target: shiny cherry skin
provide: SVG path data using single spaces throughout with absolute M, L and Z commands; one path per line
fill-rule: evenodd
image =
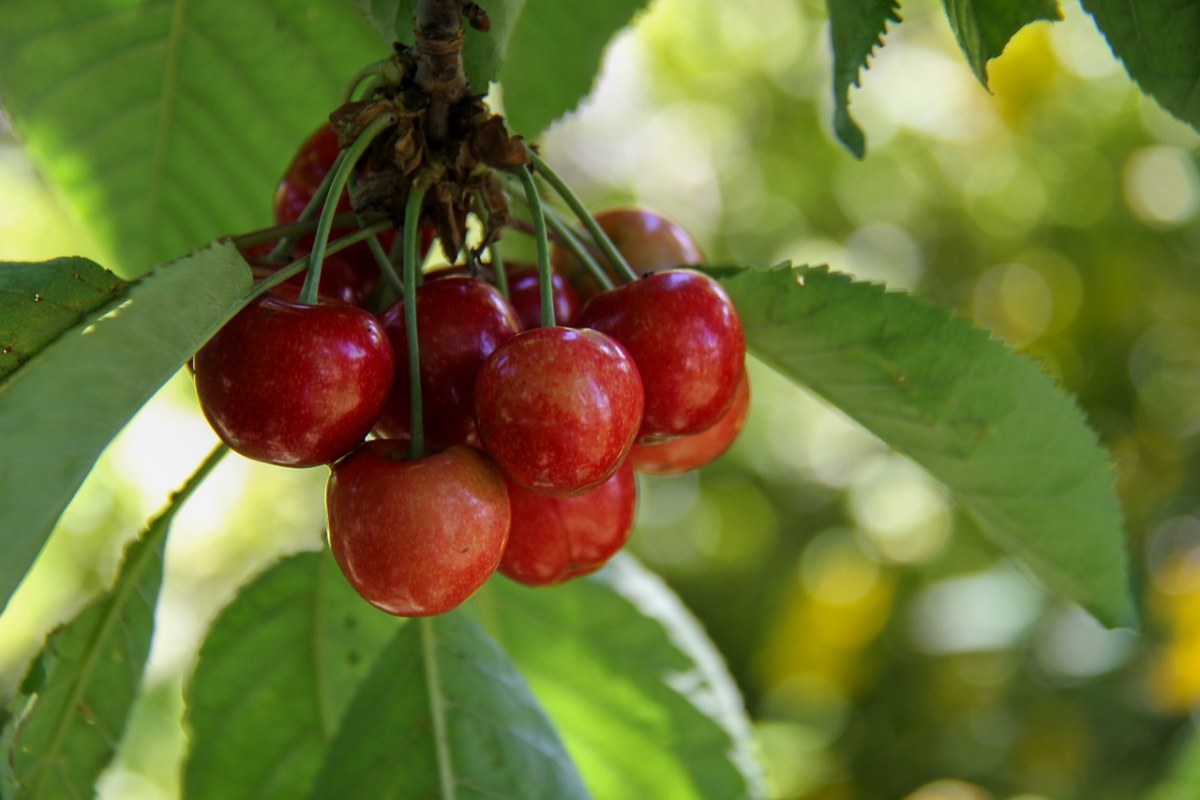
M 507 265 L 507 271 L 510 302 L 517 313 L 525 329 L 539 327 L 541 323 L 541 305 L 540 282 L 536 266 L 523 264 Z M 552 294 L 556 325 L 571 327 L 581 305 L 579 297 L 573 286 L 558 272 L 552 270 L 551 277 Z
M 644 393 L 637 368 L 623 347 L 610 337 L 595 331 L 552 326 L 524 330 L 497 348 L 480 368 L 475 387 L 476 423 L 483 448 L 513 483 L 534 492 L 564 496 L 577 495 L 599 486 L 613 475 L 624 460 L 640 425 Z
M 557 584 L 598 570 L 625 544 L 632 529 L 636 512 L 637 494 L 633 469 L 626 463 L 612 477 L 595 489 L 574 497 L 556 497 L 530 492 L 510 482 L 507 486 L 513 522 L 508 542 L 498 570 L 510 579 L 529 586 L 545 586 Z
M 636 273 L 642 274 L 704 263 L 705 257 L 697 242 L 682 226 L 657 212 L 636 208 L 616 208 L 597 213 L 595 219 Z M 599 292 L 600 287 L 562 245 L 556 245 L 552 252 L 552 264 L 559 271 L 569 276 L 585 301 Z M 614 282 L 620 282 L 615 270 L 595 249 L 593 253 Z M 591 241 L 586 232 L 582 234 L 583 241 Z
M 409 618 L 445 613 L 462 603 L 496 571 L 508 537 L 510 514 L 504 479 L 494 465 L 474 447 L 458 446 L 414 460 L 405 460 L 408 443 L 376 438 L 367 442 L 333 465 L 326 492 L 328 536 L 332 553 L 347 580 L 365 600 L 388 613 Z
M 644 418 L 637 438 L 643 443 L 698 433 L 714 425 L 730 405 L 743 371 L 745 344 L 741 322 L 727 294 L 714 279 L 693 270 L 670 270 L 651 274 L 590 299 L 580 313 L 578 324 L 606 333 L 621 343 L 637 363 L 646 391 Z
M 520 323 L 511 307 L 493 286 L 462 276 L 426 282 L 417 289 L 416 298 L 425 438 L 437 447 L 474 441 L 474 393 L 476 377 L 482 363 L 497 347 L 520 331 Z M 410 393 L 408 347 L 404 303 L 399 301 L 381 317 L 395 355 L 395 378 L 391 395 L 376 428 L 377 433 L 387 438 L 408 439 L 410 430 Z
M 662 476 L 677 475 L 700 467 L 712 462 L 725 453 L 740 434 L 749 410 L 750 394 L 748 377 L 744 371 L 730 407 L 713 426 L 699 433 L 650 444 L 635 444 L 629 455 L 629 461 L 636 470 L 645 474 Z
M 307 306 L 268 296 L 257 299 L 233 317 L 194 357 L 195 380 L 200 407 L 220 438 L 233 449 L 248 458 L 283 466 L 303 467 L 332 462 L 349 452 L 365 438 L 382 411 L 393 380 L 393 355 L 381 322 L 366 311 L 342 304 Z

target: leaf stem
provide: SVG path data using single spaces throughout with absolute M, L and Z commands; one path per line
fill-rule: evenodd
M 308 274 L 299 296 L 299 302 L 311 305 L 317 302 L 319 280 L 329 234 L 339 198 L 359 158 L 374 139 L 398 120 L 394 113 L 388 112 L 379 115 L 368 125 L 350 146 L 340 152 L 331 171 L 332 176 L 316 231 L 312 250 L 309 255 L 310 260 Z
M 410 442 L 409 457 L 414 460 L 424 456 L 423 416 L 416 299 L 419 241 L 419 224 L 423 202 L 427 187 L 423 180 L 419 179 L 410 186 L 405 211 L 403 234 L 404 306 L 409 368 L 410 396 Z
M 439 666 L 436 653 L 437 643 L 433 620 L 427 617 L 417 620 L 420 629 L 421 653 L 424 668 L 434 740 L 436 757 L 442 800 L 456 800 L 456 785 L 451 757 L 448 726 L 446 721 Z
M 557 194 L 563 199 L 587 229 L 608 260 L 613 264 L 621 278 L 627 282 L 636 280 L 638 276 L 575 194 L 558 175 L 552 171 L 531 147 L 526 149 L 535 171 L 552 186 Z
M 541 307 L 541 327 L 552 327 L 556 324 L 554 308 L 552 280 L 550 268 L 549 249 L 545 215 L 535 182 L 529 168 L 523 165 L 513 170 L 521 181 L 534 225 Z

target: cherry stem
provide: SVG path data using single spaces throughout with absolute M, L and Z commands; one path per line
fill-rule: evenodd
M 553 290 L 550 266 L 549 247 L 545 215 L 533 175 L 527 167 L 523 165 L 514 170 L 522 184 L 534 226 L 541 307 L 541 327 L 552 327 L 556 325 L 553 298 Z
M 231 240 L 239 249 L 265 243 L 314 231 L 318 222 L 314 217 L 285 224 L 251 231 L 231 237 Z M 339 228 L 353 224 L 357 220 L 354 214 L 348 212 L 335 216 L 334 225 Z
M 248 298 L 256 297 L 270 290 L 309 267 L 311 253 L 298 259 L 279 269 L 268 278 L 255 286 Z M 326 250 L 326 255 L 337 253 L 378 233 L 390 226 L 390 222 L 380 221 L 352 234 L 337 239 L 330 242 Z
M 366 80 L 377 76 L 381 74 L 387 65 L 387 60 L 379 60 L 363 67 L 350 78 L 343 91 L 341 100 L 343 104 L 351 102 L 359 86 Z
M 510 298 L 509 291 L 507 271 L 500 250 L 498 242 L 492 242 L 488 247 L 494 283 L 497 289 L 506 300 Z
M 314 220 L 318 211 L 322 209 L 333 177 L 332 171 L 328 171 L 323 177 L 317 188 L 296 221 L 306 223 Z M 275 261 L 290 257 L 301 230 L 283 237 L 267 256 L 267 261 Z M 314 229 L 319 220 L 314 223 Z
M 385 129 L 395 124 L 397 119 L 394 113 L 387 112 L 379 115 L 366 127 L 350 146 L 340 152 L 331 171 L 332 175 L 316 231 L 312 250 L 309 255 L 310 260 L 309 271 L 298 299 L 301 304 L 316 305 L 321 271 L 329 235 L 339 199 L 352 171 L 365 150 Z
M 553 172 L 532 148 L 526 147 L 527 152 L 536 172 L 549 183 L 585 226 L 603 253 L 614 266 L 624 281 L 629 282 L 637 280 L 637 274 L 621 254 L 608 236 L 602 229 L 575 194 L 557 174 Z
M 590 275 L 601 287 L 605 291 L 613 289 L 615 284 L 608 273 L 596 260 L 580 240 L 573 230 L 555 214 L 547 214 L 547 221 L 559 240 L 584 267 Z
M 397 274 L 393 263 L 390 257 L 384 250 L 376 235 L 371 235 L 366 240 L 369 250 L 379 266 L 383 275 L 397 296 L 401 296 L 403 292 L 402 280 Z M 363 216 L 354 212 L 355 223 L 361 228 L 366 227 Z M 348 183 L 352 197 L 354 192 L 355 179 L 352 173 Z
M 410 186 L 405 209 L 403 236 L 404 307 L 409 367 L 410 399 L 410 439 L 409 458 L 416 459 L 423 457 L 425 453 L 421 383 L 416 299 L 419 241 L 419 225 L 423 202 L 427 187 L 423 180 L 418 179 Z

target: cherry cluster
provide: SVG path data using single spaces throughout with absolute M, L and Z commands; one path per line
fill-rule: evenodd
M 554 245 L 551 281 L 555 325 L 545 325 L 539 270 L 529 265 L 497 265 L 507 280 L 497 280 L 486 263 L 431 269 L 415 289 L 415 320 L 408 320 L 404 300 L 379 309 L 380 259 L 362 242 L 325 258 L 315 304 L 299 303 L 302 275 L 277 284 L 234 316 L 194 357 L 194 373 L 201 408 L 220 438 L 244 457 L 295 468 L 328 463 L 327 516 L 330 547 L 346 578 L 367 601 L 395 615 L 423 616 L 446 612 L 464 601 L 496 571 L 530 586 L 552 585 L 598 569 L 623 546 L 633 525 L 637 495 L 634 470 L 667 476 L 695 468 L 723 454 L 742 428 L 749 402 L 741 321 L 718 283 L 698 271 L 676 267 L 703 261 L 701 251 L 682 227 L 650 211 L 617 208 L 594 219 L 641 278 L 610 288 L 618 273 L 595 276 L 579 264 L 580 251 Z M 339 153 L 338 141 L 325 126 L 302 145 L 277 190 L 274 216 L 282 227 L 301 219 Z M 280 261 L 274 245 L 243 249 L 258 279 L 270 278 Z M 291 244 L 284 260 L 302 257 L 312 237 Z M 427 251 L 434 236 L 423 228 L 420 245 Z M 380 245 L 391 247 L 394 229 L 380 235 Z M 349 210 L 349 199 L 342 195 L 337 210 Z

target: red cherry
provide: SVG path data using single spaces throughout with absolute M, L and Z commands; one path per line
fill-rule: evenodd
M 493 286 L 464 277 L 452 277 L 425 283 L 417 289 L 416 296 L 425 438 L 438 445 L 462 444 L 472 440 L 474 433 L 474 391 L 477 374 L 485 358 L 520 330 L 520 324 L 511 307 Z M 410 431 L 410 392 L 408 350 L 404 305 L 401 301 L 384 314 L 383 319 L 395 356 L 395 379 L 391 395 L 376 429 L 377 433 L 388 438 L 407 439 Z
M 283 466 L 312 466 L 336 460 L 362 441 L 379 416 L 391 386 L 394 360 L 383 327 L 375 317 L 360 309 L 343 305 L 301 305 L 266 295 L 236 314 L 194 357 L 196 387 L 201 408 L 220 438 L 236 451 L 249 458 Z
M 537 327 L 541 325 L 541 305 L 540 282 L 536 266 L 520 264 L 514 264 L 507 267 L 509 299 L 526 329 Z M 580 306 L 580 301 L 577 292 L 561 274 L 552 271 L 551 282 L 556 323 L 561 326 L 571 326 Z
M 595 214 L 595 220 L 635 271 L 641 274 L 703 263 L 705 259 L 702 250 L 688 232 L 677 223 L 653 211 L 631 208 L 615 208 Z M 600 287 L 563 245 L 556 245 L 552 252 L 552 263 L 557 270 L 570 277 L 585 301 L 599 292 Z M 620 279 L 615 270 L 599 253 L 599 249 L 593 249 L 593 253 L 612 279 L 619 284 Z M 582 239 L 590 242 L 590 236 L 583 232 Z
M 330 548 L 345 577 L 364 599 L 388 613 L 408 617 L 427 616 L 447 612 L 462 603 L 494 573 L 507 540 L 510 517 L 505 485 L 500 472 L 478 450 L 460 445 L 420 459 L 405 460 L 408 443 L 379 439 L 367 442 L 334 465 L 327 485 L 326 502 Z
M 511 481 L 534 492 L 559 495 L 576 495 L 599 486 L 615 472 L 627 454 L 640 423 L 643 405 L 643 389 L 636 365 L 620 344 L 600 332 L 555 326 L 531 329 L 517 334 L 495 350 L 480 369 L 475 386 L 476 421 L 481 444 Z
M 650 444 L 635 444 L 630 453 L 628 461 L 641 473 L 664 476 L 680 474 L 705 465 L 717 459 L 730 447 L 740 433 L 748 413 L 750 397 L 748 377 L 744 371 L 730 407 L 713 426 L 699 433 Z
M 743 371 L 745 349 L 744 336 L 738 315 L 726 293 L 715 280 L 693 270 L 673 270 L 649 274 L 636 281 L 592 298 L 581 311 L 578 324 L 606 333 L 623 344 L 638 365 L 646 390 L 644 418 L 638 436 L 641 443 L 698 433 L 714 425 L 730 405 Z
M 595 489 L 574 497 L 554 497 L 530 492 L 509 481 L 507 485 L 513 522 L 508 542 L 498 570 L 511 579 L 529 586 L 553 585 L 598 570 L 625 544 L 632 528 L 636 510 L 636 481 L 631 467 L 625 464 L 612 477 Z
M 276 190 L 274 203 L 275 219 L 278 224 L 286 224 L 297 220 L 318 189 L 321 183 L 330 170 L 340 150 L 338 138 L 329 123 L 324 123 L 303 142 L 285 171 Z M 338 203 L 338 212 L 351 211 L 350 199 L 344 192 Z

